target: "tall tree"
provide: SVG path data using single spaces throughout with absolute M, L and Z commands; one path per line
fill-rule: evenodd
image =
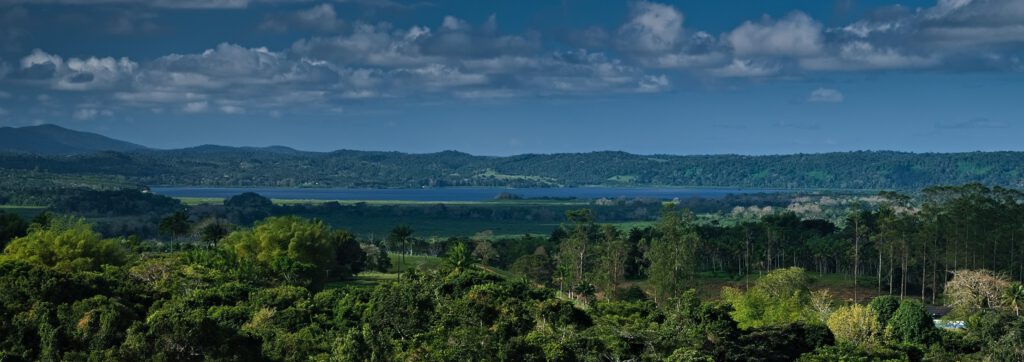
M 576 297 L 576 291 L 589 283 L 588 276 L 589 269 L 592 262 L 591 257 L 594 252 L 592 242 L 595 227 L 593 211 L 589 209 L 567 211 L 567 218 L 572 224 L 568 227 L 567 237 L 559 244 L 558 261 L 558 269 L 565 289 L 571 297 Z
M 674 204 L 669 204 L 663 207 L 662 214 L 657 226 L 657 234 L 651 242 L 647 255 L 650 265 L 648 273 L 650 285 L 654 288 L 655 302 L 662 303 L 686 289 L 693 286 L 694 276 L 696 269 L 696 254 L 699 243 L 699 237 L 693 224 L 694 216 L 689 210 L 680 209 Z

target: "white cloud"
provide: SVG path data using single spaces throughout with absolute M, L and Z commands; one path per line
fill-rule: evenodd
M 197 113 L 204 112 L 208 109 L 209 103 L 205 101 L 201 101 L 199 102 L 193 102 L 187 103 L 183 105 L 182 110 L 187 113 Z
M 0 5 L 29 4 L 54 4 L 77 5 L 127 4 L 133 4 L 146 5 L 154 7 L 169 8 L 182 8 L 205 9 L 228 8 L 245 8 L 250 4 L 250 0 L 0 0 Z
M 675 47 L 682 36 L 683 31 L 682 27 L 684 19 L 683 14 L 672 6 L 652 2 L 640 1 L 631 5 L 631 13 L 629 21 L 619 28 L 619 34 L 623 47 L 646 52 L 661 52 L 670 50 Z
M 107 109 L 103 109 L 95 108 L 95 105 L 90 105 L 80 105 L 76 111 L 72 113 L 72 117 L 76 120 L 91 120 L 95 119 L 100 116 L 107 117 L 113 116 L 113 111 Z
M 291 51 L 296 54 L 310 58 L 326 60 L 338 65 L 402 66 L 421 65 L 438 61 L 435 57 L 426 56 L 421 53 L 420 43 L 423 39 L 431 36 L 431 30 L 426 27 L 414 26 L 405 31 L 392 29 L 391 25 L 387 24 L 372 25 L 360 23 L 355 25 L 352 33 L 331 37 L 317 37 L 299 40 L 292 45 Z
M 337 29 L 343 23 L 338 19 L 333 5 L 325 3 L 305 10 L 298 11 L 295 15 L 298 22 L 307 26 L 315 28 L 324 31 L 332 31 Z
M 839 103 L 844 101 L 844 95 L 839 91 L 835 89 L 825 88 L 817 88 L 810 93 L 807 99 L 808 102 L 823 103 Z
M 224 113 L 229 114 L 238 114 L 245 113 L 245 109 L 239 106 L 235 105 L 222 105 L 218 108 Z
M 710 70 L 710 74 L 717 77 L 736 78 L 740 77 L 751 78 L 765 77 L 775 75 L 781 70 L 781 66 L 759 63 L 751 60 L 735 59 L 731 63 L 725 66 Z
M 922 56 L 906 55 L 893 48 L 878 48 L 867 42 L 858 40 L 843 44 L 839 49 L 838 53 L 822 57 L 801 59 L 800 64 L 803 68 L 811 70 L 829 70 L 846 71 L 869 70 L 905 69 L 932 67 L 940 63 L 940 58 L 933 56 Z
M 661 92 L 667 90 L 671 87 L 668 77 L 664 75 L 660 75 L 658 76 L 645 76 L 640 80 L 636 91 L 642 93 L 648 93 Z
M 263 30 L 276 31 L 280 32 L 287 31 L 290 26 L 324 32 L 333 32 L 341 29 L 344 24 L 343 20 L 339 19 L 333 5 L 329 3 L 324 3 L 307 9 L 299 10 L 295 12 L 287 14 L 275 14 L 268 17 L 259 27 Z
M 470 26 L 467 22 L 461 19 L 451 16 L 444 16 L 442 23 L 442 29 L 453 31 L 467 30 Z
M 38 49 L 34 49 L 32 53 L 21 59 L 21 73 L 28 78 L 49 81 L 51 88 L 63 90 L 91 90 L 111 87 L 120 81 L 127 79 L 138 69 L 138 63 L 124 57 L 117 59 L 110 57 L 99 58 L 93 57 L 84 59 L 70 58 L 65 61 L 62 57 Z
M 738 56 L 763 55 L 788 56 L 804 56 L 816 54 L 821 51 L 824 43 L 823 26 L 802 12 L 794 12 L 789 15 L 776 21 L 766 17 L 761 23 L 747 21 L 725 37 Z

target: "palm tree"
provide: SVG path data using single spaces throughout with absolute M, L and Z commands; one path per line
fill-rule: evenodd
M 1024 286 L 1020 283 L 1014 283 L 1006 289 L 1003 295 L 1003 299 L 1006 304 L 1010 306 L 1014 309 L 1015 313 L 1019 318 L 1020 312 L 1021 304 L 1024 304 Z

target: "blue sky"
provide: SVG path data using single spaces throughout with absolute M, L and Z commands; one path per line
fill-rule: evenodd
M 284 145 L 305 150 L 361 149 L 430 152 L 451 149 L 486 155 L 617 150 L 648 154 L 755 154 L 806 153 L 871 149 L 925 152 L 1024 150 L 1024 100 L 1024 0 L 870 1 L 866 0 L 744 1 L 456 1 L 136 0 L 0 0 L 0 126 L 52 123 L 164 149 L 211 144 L 242 146 Z

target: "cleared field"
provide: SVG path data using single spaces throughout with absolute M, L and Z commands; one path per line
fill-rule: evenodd
M 43 206 L 28 206 L 6 205 L 0 205 L 0 211 L 8 212 L 16 214 L 25 219 L 30 219 L 34 217 L 45 210 L 47 208 Z

